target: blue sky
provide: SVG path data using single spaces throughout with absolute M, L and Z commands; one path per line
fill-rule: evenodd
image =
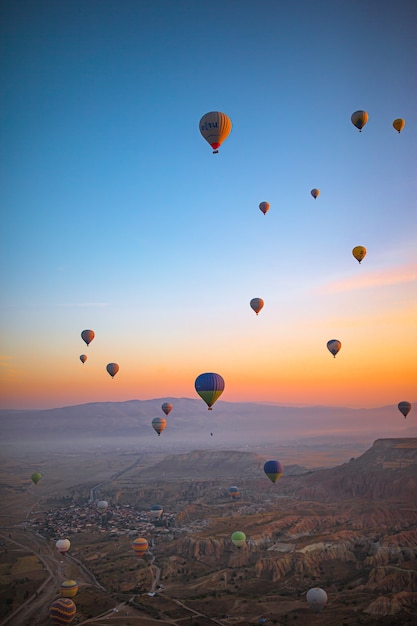
M 416 365 L 403 345 L 416 346 L 417 140 L 416 5 L 414 1 L 317 2 L 245 1 L 13 1 L 2 2 L 3 85 L 1 130 L 3 235 L 2 246 L 2 376 L 3 406 L 40 408 L 84 401 L 194 395 L 193 380 L 202 371 L 217 371 L 226 377 L 230 400 L 376 405 L 414 398 Z M 211 110 L 225 111 L 233 122 L 232 132 L 216 156 L 199 133 L 200 116 Z M 324 346 L 332 337 L 342 340 L 346 369 L 335 383 L 333 370 L 315 382 L 313 371 L 334 366 Z M 78 355 L 86 350 L 79 337 L 82 328 L 93 328 L 98 336 L 89 349 L 89 373 L 80 369 Z M 368 110 L 370 120 L 361 134 L 352 126 L 349 116 L 358 109 Z M 103 369 L 108 361 L 120 362 L 120 371 L 111 388 Z M 350 252 L 355 245 L 366 245 L 369 254 L 359 267 Z M 263 297 L 266 306 L 257 319 L 248 304 L 252 297 Z M 399 116 L 407 121 L 401 136 L 392 129 L 392 121 Z M 272 205 L 265 217 L 257 207 L 264 199 Z M 372 371 L 374 380 L 367 390 L 363 373 Z M 316 201 L 309 194 L 314 186 L 322 192 Z

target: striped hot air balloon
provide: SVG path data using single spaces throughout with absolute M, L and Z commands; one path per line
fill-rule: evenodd
M 70 598 L 75 597 L 78 592 L 79 587 L 76 581 L 69 579 L 62 581 L 60 588 L 60 593 L 62 597 L 65 597 Z
M 144 538 L 138 538 L 133 541 L 133 542 L 131 546 L 139 558 L 142 558 L 145 553 L 148 549 L 148 541 Z
M 69 598 L 63 597 L 58 599 L 51 604 L 49 608 L 49 616 L 51 623 L 55 626 L 64 626 L 71 623 L 75 617 L 76 611 L 76 604 Z

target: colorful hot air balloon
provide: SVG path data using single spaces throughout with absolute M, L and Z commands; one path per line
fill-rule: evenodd
M 268 212 L 270 208 L 270 204 L 269 203 L 264 201 L 259 204 L 259 208 L 264 215 Z
M 240 494 L 239 489 L 237 486 L 231 486 L 229 489 L 229 493 L 232 500 L 234 500 L 238 498 Z
M 95 336 L 95 334 L 93 330 L 84 330 L 81 332 L 81 336 L 84 341 L 87 345 L 88 346 L 94 338 Z
M 232 533 L 231 538 L 232 541 L 235 546 L 239 548 L 243 546 L 245 544 L 246 540 L 246 536 L 244 532 L 238 531 L 236 531 Z
M 274 460 L 269 460 L 264 465 L 264 472 L 273 483 L 275 483 L 281 478 L 283 471 L 283 467 L 280 461 Z
M 153 429 L 157 432 L 158 436 L 160 435 L 162 431 L 166 428 L 166 423 L 167 425 L 166 419 L 161 417 L 157 417 L 152 420 L 152 425 Z
M 319 613 L 324 607 L 327 603 L 328 598 L 326 593 L 323 589 L 318 587 L 314 587 L 308 591 L 306 595 L 306 599 L 310 607 L 315 613 Z
M 70 598 L 64 597 L 56 600 L 50 605 L 49 610 L 49 618 L 54 626 L 64 626 L 71 623 L 75 617 L 76 611 L 76 605 Z
M 401 401 L 400 403 L 399 401 L 398 408 L 399 410 L 405 418 L 406 418 L 410 411 L 411 411 L 412 407 L 411 403 L 406 401 Z
M 316 188 L 313 188 L 310 193 L 315 200 L 320 194 L 320 190 Z
M 139 558 L 142 558 L 145 553 L 148 549 L 148 541 L 144 538 L 136 538 L 131 545 L 132 548 L 135 552 Z
M 205 401 L 208 406 L 208 410 L 212 410 L 212 406 L 221 395 L 223 393 L 225 385 L 224 380 L 221 375 L 214 373 L 203 373 L 196 378 L 195 383 L 195 388 L 200 397 Z
M 118 373 L 119 369 L 119 365 L 116 363 L 109 363 L 108 365 L 107 363 L 106 369 L 109 374 L 112 378 Z
M 392 126 L 393 124 L 394 129 L 399 133 L 402 131 L 405 126 L 405 120 L 401 118 L 398 118 L 394 120 Z
M 351 119 L 352 123 L 355 127 L 359 129 L 360 133 L 362 129 L 368 121 L 369 117 L 367 112 L 362 110 L 358 110 L 352 114 Z
M 220 146 L 230 133 L 232 128 L 232 123 L 229 117 L 225 114 L 221 112 L 209 112 L 202 117 L 199 124 L 200 131 L 204 139 L 210 144 L 213 149 L 213 154 L 217 153 Z
M 67 539 L 60 539 L 56 541 L 56 548 L 60 554 L 64 555 L 70 548 L 70 541 Z
M 87 361 L 87 355 L 83 354 L 79 356 L 80 360 L 83 364 Z
M 41 479 L 42 477 L 41 473 L 37 472 L 36 472 L 32 474 L 31 477 L 32 482 L 36 485 Z
M 257 316 L 261 310 L 264 306 L 264 302 L 263 299 L 259 298 L 253 298 L 250 302 L 251 309 L 252 308 L 255 312 Z
M 67 598 L 75 597 L 77 593 L 79 588 L 78 585 L 75 580 L 67 579 L 69 580 L 64 580 L 61 584 L 60 589 L 60 593 L 62 597 L 69 597 Z
M 97 509 L 98 509 L 100 513 L 104 513 L 107 510 L 108 506 L 109 506 L 107 501 L 102 500 L 97 503 Z
M 340 351 L 342 345 L 340 341 L 339 340 L 333 339 L 334 340 L 329 340 L 327 343 L 327 348 L 335 358 L 337 353 Z
M 357 246 L 353 248 L 352 253 L 354 257 L 359 263 L 360 264 L 363 259 L 366 255 L 367 252 L 365 247 L 363 246 Z
M 167 415 L 171 412 L 173 407 L 171 403 L 168 402 L 164 402 L 161 407 L 163 412 Z

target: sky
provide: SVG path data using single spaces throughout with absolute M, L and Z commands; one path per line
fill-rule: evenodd
M 272 0 L 3 0 L 1 8 L 1 210 L 1 335 L 0 382 L 1 408 L 38 409 L 85 403 L 173 397 L 197 398 L 193 381 L 202 372 L 219 372 L 226 382 L 222 400 L 300 405 L 375 407 L 417 400 L 417 37 L 417 3 L 413 0 L 288 1 Z M 215 156 L 198 129 L 201 116 L 210 111 L 222 111 L 232 119 L 232 131 Z M 350 121 L 352 112 L 366 109 L 370 119 L 360 134 Z M 339 339 L 343 346 L 335 359 L 325 347 L 330 339 Z M 359 244 L 368 249 L 360 266 L 350 252 Z M 88 348 L 80 337 L 82 329 L 94 329 L 96 336 Z M 248 304 L 256 296 L 266 302 L 257 317 Z M 108 362 L 117 362 L 121 368 L 113 380 L 105 371 Z M 402 117 L 407 123 L 400 135 L 392 128 L 392 120 Z M 265 216 L 258 207 L 263 200 L 271 204 Z M 315 201 L 309 193 L 313 187 L 321 190 Z

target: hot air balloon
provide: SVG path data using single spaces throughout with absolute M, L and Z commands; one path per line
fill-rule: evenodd
M 232 541 L 235 546 L 239 548 L 243 546 L 245 544 L 246 540 L 246 536 L 244 532 L 238 531 L 236 531 L 232 533 L 231 538 Z
M 224 380 L 221 375 L 214 373 L 203 373 L 196 378 L 195 383 L 195 388 L 200 397 L 205 401 L 208 406 L 208 410 L 212 410 L 212 406 L 221 395 L 223 393 L 225 385 Z
M 60 539 L 56 541 L 56 548 L 60 554 L 64 555 L 70 548 L 70 541 L 67 539 Z
M 328 600 L 327 594 L 323 589 L 318 587 L 314 587 L 309 590 L 306 595 L 306 599 L 310 607 L 315 613 L 319 613 L 324 607 L 327 603 L 327 598 Z
M 171 403 L 168 402 L 164 402 L 161 407 L 163 412 L 167 415 L 171 412 L 173 407 Z
M 88 346 L 94 338 L 95 336 L 95 334 L 93 330 L 84 330 L 81 332 L 81 336 L 84 341 L 87 345 Z
M 158 436 L 160 435 L 162 431 L 166 428 L 166 423 L 167 425 L 166 419 L 161 417 L 157 417 L 152 420 L 152 425 L 153 429 L 157 432 Z
M 75 597 L 77 593 L 79 588 L 78 585 L 75 580 L 67 579 L 69 580 L 64 580 L 61 584 L 60 589 L 60 593 L 62 597 L 69 597 L 67 598 Z
M 316 188 L 313 188 L 310 193 L 315 200 L 320 194 L 320 190 Z
M 369 117 L 367 112 L 362 110 L 358 110 L 352 114 L 351 119 L 352 123 L 355 127 L 359 129 L 360 133 L 362 129 L 368 121 Z
M 264 303 L 263 299 L 259 298 L 253 298 L 250 302 L 251 309 L 252 308 L 255 312 L 257 316 L 265 304 Z
M 199 124 L 200 131 L 204 139 L 210 144 L 213 149 L 213 154 L 217 153 L 220 146 L 230 133 L 232 128 L 232 123 L 229 117 L 225 114 L 221 112 L 209 112 L 202 117 Z
M 412 406 L 410 402 L 405 401 L 401 401 L 400 403 L 399 401 L 398 408 L 399 410 L 405 419 L 411 410 Z
M 144 554 L 148 549 L 148 541 L 144 538 L 136 538 L 131 545 L 132 548 L 135 552 L 139 558 L 142 558 Z
M 259 204 L 259 208 L 264 215 L 268 212 L 270 208 L 270 204 L 269 203 L 264 201 Z
M 161 505 L 157 504 L 156 504 L 151 507 L 151 516 L 157 519 L 160 519 L 163 513 L 163 508 Z
M 327 343 L 327 348 L 335 358 L 337 353 L 338 353 L 341 348 L 342 344 L 339 340 L 333 339 L 334 340 L 329 340 Z
M 107 510 L 108 506 L 109 506 L 107 501 L 102 500 L 97 503 L 97 509 L 98 509 L 100 513 L 104 513 Z
M 83 364 L 87 361 L 87 355 L 83 354 L 79 356 L 80 360 Z
M 273 483 L 275 483 L 279 480 L 282 475 L 283 471 L 283 467 L 280 461 L 274 460 L 269 460 L 264 465 L 264 472 Z
M 108 365 L 107 363 L 106 369 L 109 374 L 112 378 L 118 373 L 119 369 L 119 365 L 116 363 L 109 363 Z
M 236 486 L 231 486 L 229 489 L 229 493 L 232 500 L 234 500 L 238 498 L 240 494 L 239 492 L 239 488 Z
M 64 626 L 71 623 L 75 617 L 76 611 L 76 605 L 70 598 L 64 597 L 56 600 L 50 605 L 49 610 L 49 618 L 54 626 Z
M 42 477 L 41 473 L 37 472 L 36 472 L 32 474 L 31 477 L 32 482 L 36 485 L 41 479 Z
M 353 248 L 352 253 L 354 257 L 359 263 L 360 264 L 367 252 L 365 247 L 363 246 L 357 246 Z
M 405 120 L 401 118 L 398 118 L 394 120 L 392 126 L 393 124 L 394 129 L 399 133 L 402 131 L 405 125 Z

